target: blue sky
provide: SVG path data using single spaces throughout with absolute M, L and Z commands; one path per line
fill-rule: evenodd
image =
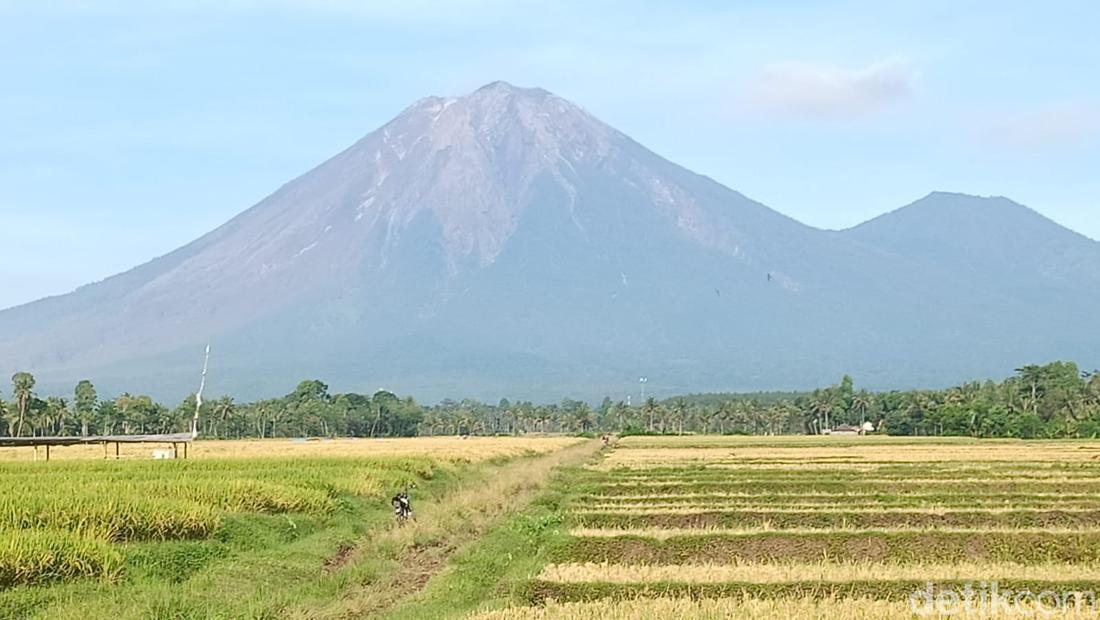
M 1100 48 L 1096 41 L 1100 5 L 1093 2 L 808 2 L 530 2 L 487 0 L 348 2 L 338 0 L 214 1 L 131 3 L 106 0 L 0 2 L 0 308 L 64 292 L 144 262 L 200 236 L 380 125 L 422 96 L 462 94 L 497 79 L 546 88 L 579 104 L 660 154 L 814 226 L 840 229 L 907 204 L 935 189 L 1008 196 L 1094 238 L 1100 238 Z

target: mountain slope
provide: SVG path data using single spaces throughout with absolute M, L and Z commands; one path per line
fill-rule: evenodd
M 1100 243 L 1065 228 L 1030 209 L 1003 197 L 985 198 L 954 193 L 936 192 L 912 204 L 864 223 L 843 233 L 847 236 L 911 259 L 927 260 L 948 268 L 967 270 L 976 275 L 1010 274 L 1015 280 L 1024 279 L 1036 282 L 1055 282 L 1073 286 L 1100 286 Z
M 644 373 L 669 390 L 806 386 L 852 372 L 877 385 L 920 384 L 995 373 L 1038 356 L 1078 354 L 1096 341 L 1059 327 L 1039 338 L 1029 326 L 1050 316 L 1052 298 L 1073 317 L 1096 307 L 1096 294 L 1079 285 L 1097 274 L 1096 243 L 1059 229 L 1034 242 L 1035 223 L 1001 202 L 976 211 L 943 207 L 939 195 L 849 231 L 831 233 L 807 227 L 706 178 L 666 161 L 573 104 L 541 89 L 524 89 L 497 82 L 463 97 L 422 99 L 387 124 L 196 242 L 131 271 L 68 294 L 0 313 L 0 356 L 11 368 L 32 369 L 47 386 L 66 386 L 86 375 L 105 387 L 180 397 L 192 388 L 196 352 L 208 341 L 216 348 L 212 387 L 244 397 L 278 393 L 305 376 L 320 376 L 345 389 L 400 388 L 424 397 L 526 395 L 544 398 L 629 392 L 632 378 Z M 1011 280 L 1016 246 L 1042 260 L 1027 276 L 1027 296 Z M 970 240 L 1003 223 L 1005 232 L 997 247 L 975 247 Z M 944 209 L 968 222 L 937 230 Z M 1028 333 L 1006 340 L 1002 329 Z
M 955 344 L 939 353 L 941 358 L 959 356 L 954 365 L 976 377 L 993 375 L 991 361 L 1024 363 L 1057 359 L 1075 359 L 1091 369 L 1100 364 L 1094 325 L 1100 313 L 1100 243 L 1065 228 L 1026 207 L 1002 197 L 981 197 L 955 193 L 935 192 L 907 206 L 841 232 L 837 236 L 886 254 L 893 263 L 904 263 L 941 280 L 934 294 L 925 300 L 924 316 L 933 321 L 927 330 L 931 338 L 948 333 Z M 943 332 L 936 324 L 946 316 L 971 317 L 965 330 Z

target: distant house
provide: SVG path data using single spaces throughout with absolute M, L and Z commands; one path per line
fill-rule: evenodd
M 861 427 L 842 424 L 835 427 L 831 430 L 831 435 L 845 436 L 858 435 L 862 434 L 863 431 Z

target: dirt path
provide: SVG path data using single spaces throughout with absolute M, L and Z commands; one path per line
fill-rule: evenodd
M 328 566 L 335 572 L 354 570 L 361 563 L 385 559 L 387 566 L 380 574 L 370 575 L 350 588 L 342 597 L 321 609 L 300 610 L 295 616 L 303 618 L 370 618 L 383 612 L 423 589 L 430 579 L 445 569 L 451 556 L 462 547 L 475 541 L 501 520 L 525 508 L 532 499 L 550 483 L 553 471 L 559 467 L 579 464 L 597 454 L 602 443 L 594 439 L 550 454 L 524 458 L 490 467 L 466 485 L 431 505 L 419 506 L 416 520 L 401 527 L 393 527 L 362 542 L 355 548 L 342 551 L 337 566 Z

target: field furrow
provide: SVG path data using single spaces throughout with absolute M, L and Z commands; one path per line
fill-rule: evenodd
M 823 438 L 633 437 L 622 440 L 603 461 L 588 468 L 564 517 L 569 537 L 554 549 L 540 573 L 528 582 L 523 597 L 536 606 L 474 616 L 480 620 L 520 618 L 623 618 L 627 617 L 726 618 L 893 618 L 913 616 L 911 601 L 936 597 L 929 588 L 955 596 L 984 586 L 1019 592 L 1080 595 L 1084 616 L 1096 617 L 1096 590 L 1100 585 L 1100 444 L 1085 441 L 981 442 L 964 439 Z M 1044 617 L 1071 617 L 1064 607 L 1044 609 Z M 1033 600 L 1013 609 L 1014 613 L 1037 613 Z

